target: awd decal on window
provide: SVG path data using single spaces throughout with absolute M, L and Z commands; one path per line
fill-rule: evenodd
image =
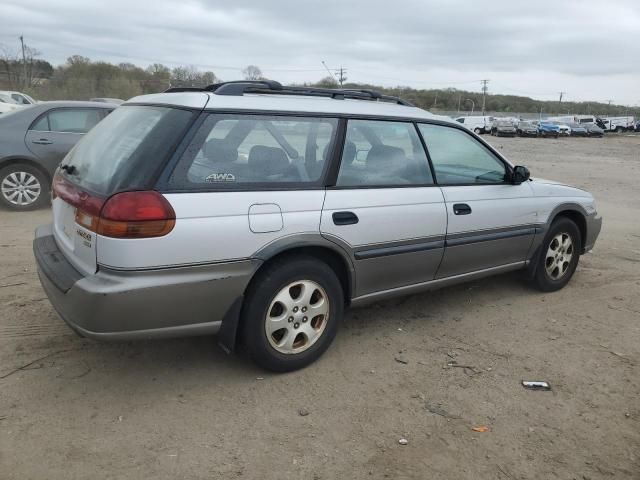
M 205 179 L 205 181 L 210 183 L 221 182 L 235 182 L 236 180 L 235 175 L 234 175 L 230 173 L 215 173 L 208 175 Z

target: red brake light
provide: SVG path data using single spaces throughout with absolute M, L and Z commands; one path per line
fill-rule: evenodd
M 155 191 L 135 191 L 115 194 L 107 200 L 102 208 L 96 232 L 101 235 L 118 238 L 146 238 L 162 236 L 168 234 L 173 228 L 175 224 L 175 212 L 169 203 L 162 195 Z
M 175 224 L 175 212 L 165 197 L 155 191 L 138 191 L 117 193 L 107 199 L 84 192 L 66 180 L 62 176 L 56 175 L 53 181 L 53 191 L 54 198 L 59 197 L 67 203 L 76 207 L 75 219 L 76 223 L 100 235 L 117 238 L 148 238 L 166 235 L 172 230 Z

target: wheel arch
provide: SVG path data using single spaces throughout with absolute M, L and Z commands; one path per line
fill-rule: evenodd
M 580 204 L 564 204 L 557 207 L 551 214 L 547 223 L 547 230 L 555 220 L 560 217 L 570 218 L 578 227 L 581 237 L 581 248 L 583 248 L 587 237 L 587 220 L 586 222 L 587 212 Z
M 29 166 L 39 171 L 45 177 L 50 185 L 52 181 L 52 177 L 49 171 L 45 168 L 37 161 L 32 158 L 21 156 L 14 156 L 10 157 L 6 157 L 0 160 L 0 170 L 12 165 L 19 164 L 24 164 Z
M 254 272 L 254 276 L 268 265 L 284 257 L 294 255 L 305 255 L 313 257 L 328 264 L 334 271 L 340 280 L 345 296 L 345 301 L 348 302 L 355 291 L 355 271 L 352 259 L 344 246 L 330 240 L 319 234 L 306 234 L 287 237 L 277 240 L 267 245 L 257 252 L 254 257 L 262 260 L 261 266 Z
M 329 265 L 338 277 L 343 289 L 345 304 L 349 303 L 355 289 L 355 272 L 352 259 L 347 252 L 346 246 L 341 245 L 339 239 L 332 241 L 319 234 L 300 234 L 279 239 L 265 246 L 255 253 L 252 257 L 260 263 L 253 273 L 242 295 L 238 297 L 223 319 L 218 336 L 218 344 L 228 353 L 233 352 L 236 348 L 241 337 L 241 329 L 240 320 L 246 294 L 258 274 L 268 266 L 289 256 L 302 255 L 313 257 Z

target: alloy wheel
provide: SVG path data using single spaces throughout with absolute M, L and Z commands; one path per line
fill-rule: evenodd
M 265 332 L 271 346 L 277 351 L 284 354 L 298 354 L 310 348 L 322 335 L 328 322 L 330 309 L 329 299 L 324 289 L 316 282 L 309 280 L 300 280 L 289 284 L 280 290 L 271 301 L 265 320 Z
M 40 182 L 36 176 L 28 172 L 22 171 L 16 171 L 10 173 L 2 179 L 0 186 L 0 190 L 4 198 L 11 204 L 24 207 L 32 204 L 37 201 L 40 196 L 42 189 Z
M 545 267 L 547 275 L 554 281 L 561 279 L 566 274 L 569 269 L 574 252 L 573 243 L 571 237 L 568 233 L 558 233 L 551 241 L 548 248 L 545 259 Z

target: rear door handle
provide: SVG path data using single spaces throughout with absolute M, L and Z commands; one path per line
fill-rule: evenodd
M 332 214 L 332 218 L 335 225 L 345 225 L 358 224 L 359 220 L 356 214 L 352 212 L 348 211 L 342 211 L 340 212 L 335 212 Z
M 454 204 L 453 206 L 453 210 L 455 215 L 467 215 L 472 213 L 472 211 L 471 207 L 467 204 Z
M 46 139 L 42 138 L 44 139 L 34 140 L 33 139 L 32 143 L 42 145 L 48 145 L 54 143 L 50 140 Z

